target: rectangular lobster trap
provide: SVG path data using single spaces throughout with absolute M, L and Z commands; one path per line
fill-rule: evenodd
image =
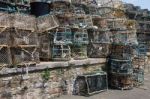
M 111 34 L 107 28 L 103 29 L 98 29 L 100 30 L 94 29 L 88 30 L 89 40 L 90 43 L 101 44 L 101 43 L 105 44 L 109 44 L 111 42 L 110 37 L 111 39 Z
M 20 13 L 15 13 L 11 14 L 12 23 L 12 27 L 23 30 L 27 30 L 34 31 L 36 27 L 35 28 L 36 24 L 36 21 L 34 16 L 24 14 Z
M 87 45 L 81 45 L 83 44 L 79 45 L 73 45 L 71 49 L 72 49 L 71 52 L 72 56 L 71 54 L 72 58 L 74 58 L 76 60 L 84 59 L 88 58 L 87 55 Z
M 15 48 L 11 48 L 12 60 L 13 65 L 21 65 L 30 64 L 34 64 L 39 63 L 39 55 L 38 48 L 36 47 L 17 47 Z
M 144 70 L 142 69 L 134 69 L 133 72 L 133 82 L 134 86 L 139 86 L 144 84 Z
M 130 60 L 133 52 L 132 53 L 133 50 L 131 46 L 125 45 L 113 45 L 115 44 L 111 45 L 110 50 L 110 57 L 113 59 L 119 59 L 122 60 L 120 59 L 126 60 Z
M 13 28 L 9 31 L 11 31 L 11 39 L 12 45 L 10 45 L 15 47 L 18 46 L 38 46 L 39 42 L 38 44 L 38 40 L 37 33 L 33 32 L 29 30 L 23 30 L 19 29 Z
M 10 14 L 2 12 L 0 12 L 0 28 L 7 28 L 11 26 L 10 20 L 11 22 L 10 18 Z
M 111 87 L 114 88 L 122 90 L 126 90 L 133 89 L 133 78 L 132 74 L 122 75 L 120 75 L 116 73 L 117 74 L 111 74 L 110 77 L 109 81 L 110 80 L 109 82 Z
M 105 44 L 101 43 L 102 44 L 98 43 L 100 44 L 94 43 L 90 43 L 87 48 L 87 53 L 88 51 L 87 55 L 88 53 L 88 57 L 93 58 L 106 58 L 109 54 L 109 44 Z
M 69 2 L 62 0 L 63 1 L 59 0 L 58 1 L 52 2 L 51 5 L 51 12 L 55 15 L 67 15 L 67 16 L 72 14 L 73 13 L 73 9 L 72 8 L 70 2 Z
M 52 56 L 52 51 L 53 37 L 51 34 L 47 33 L 42 33 L 38 35 L 39 43 L 39 56 L 41 61 L 47 61 L 51 60 Z
M 36 31 L 40 33 L 50 30 L 59 26 L 59 23 L 56 17 L 52 15 L 43 15 L 45 16 L 41 16 L 36 18 L 36 22 L 37 30 Z
M 11 51 L 9 47 L 5 46 L 0 46 L 0 68 L 4 68 L 3 67 L 12 65 Z
M 87 74 L 85 74 L 77 76 L 76 81 L 75 79 L 74 90 L 74 94 L 77 95 L 81 95 L 86 96 L 91 95 L 102 92 L 103 91 L 107 91 L 108 87 L 107 77 L 107 73 L 102 71 L 98 71 L 100 72 L 95 72 Z
M 133 72 L 133 67 L 131 61 L 132 60 L 123 60 L 111 59 L 110 64 L 111 65 L 110 68 L 110 72 L 112 73 L 125 74 L 132 74 Z
M 77 45 L 84 44 L 88 44 L 89 43 L 88 34 L 86 29 L 77 29 L 72 31 L 73 33 L 73 44 Z
M 72 32 L 70 28 L 64 27 L 60 27 L 55 29 L 53 30 L 55 31 L 52 31 L 54 35 L 54 43 L 57 44 L 72 44 Z
M 54 44 L 56 45 L 53 45 L 52 52 L 52 60 L 61 61 L 67 61 L 71 59 L 71 50 L 69 45 L 58 44 Z

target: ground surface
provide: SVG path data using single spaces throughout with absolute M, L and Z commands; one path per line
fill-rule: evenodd
M 55 99 L 150 99 L 150 74 L 149 74 L 145 76 L 145 85 L 140 87 L 141 88 L 135 88 L 131 90 L 123 90 L 125 91 L 117 90 L 112 90 L 110 88 L 107 92 L 103 92 L 89 97 L 80 96 L 76 96 L 68 95 L 62 96 L 58 98 Z

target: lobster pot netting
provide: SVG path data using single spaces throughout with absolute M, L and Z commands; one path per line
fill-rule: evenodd
M 128 89 L 132 89 L 133 87 L 133 80 L 132 75 L 121 75 L 115 74 L 111 74 L 110 82 L 110 86 L 113 88 L 115 88 L 123 90 Z
M 52 3 L 51 7 L 52 5 L 52 10 L 51 8 L 52 11 L 51 12 L 56 15 L 65 15 L 69 16 L 71 13 L 72 15 L 73 10 L 69 3 L 67 2 L 60 2 L 62 1 L 58 2 Z M 67 14 L 68 14 L 69 15 L 67 15 Z
M 71 51 L 70 46 L 66 45 L 54 45 L 52 51 L 52 59 L 55 60 L 59 60 L 66 61 L 71 59 Z
M 49 15 L 44 15 L 46 16 L 41 16 L 36 19 L 37 29 L 38 32 L 44 32 L 54 28 L 58 27 L 59 25 L 58 21 L 55 16 Z
M 3 66 L 11 65 L 12 63 L 11 57 L 10 48 L 6 47 L 0 47 L 0 67 Z
M 144 84 L 144 70 L 142 69 L 134 69 L 133 74 L 133 82 L 134 86 L 138 86 Z
M 5 28 L 10 27 L 10 14 L 2 12 L 0 12 L 0 27 L 1 27 Z
M 79 59 L 86 59 L 87 57 L 87 46 L 85 45 L 74 45 L 72 48 L 72 53 L 71 53 L 73 58 L 78 60 Z
M 105 43 L 106 44 L 111 43 L 111 39 L 110 41 L 111 34 L 108 29 L 105 29 L 101 30 L 91 30 L 93 31 L 89 30 L 88 32 L 89 38 L 90 43 Z
M 26 30 L 24 30 L 12 29 L 13 33 L 11 33 L 12 39 L 13 39 L 12 42 L 13 43 L 12 46 L 19 46 L 23 45 L 30 46 L 38 46 L 39 42 L 38 44 L 38 40 L 37 33 Z
M 130 60 L 131 58 L 131 56 L 133 52 L 131 51 L 133 51 L 131 47 L 129 46 L 128 46 L 116 45 L 118 46 L 112 45 L 110 49 L 111 52 L 109 53 L 111 53 L 110 56 L 112 59 L 117 59 Z
M 42 33 L 44 34 L 39 34 L 38 39 L 39 37 L 39 46 L 40 44 L 39 51 L 39 55 L 41 60 L 43 61 L 50 60 L 52 56 L 51 54 L 53 53 L 51 51 L 52 47 L 51 46 L 53 42 L 52 40 L 52 36 L 51 35 L 47 33 Z
M 90 43 L 87 48 L 88 54 L 87 52 L 88 56 L 88 57 L 93 58 L 106 58 L 109 54 L 109 44 L 98 44 Z
M 54 43 L 57 44 L 72 44 L 72 33 L 70 28 L 58 28 L 53 31 L 56 32 L 52 34 L 54 34 Z
M 19 65 L 23 65 L 27 63 L 32 63 L 30 64 L 34 63 L 38 63 L 39 61 L 39 53 L 36 47 L 27 47 L 23 48 L 13 48 L 11 49 L 13 64 L 16 65 L 14 64 Z
M 13 13 L 15 14 L 11 14 L 12 20 L 13 22 L 12 27 L 19 29 L 25 30 L 29 30 L 34 31 L 36 27 L 35 26 L 36 21 L 35 23 L 35 17 L 30 15 L 21 14 L 17 13 Z
M 88 44 L 89 42 L 87 30 L 83 29 L 79 29 L 73 32 L 74 37 L 73 38 L 73 40 L 74 44 L 77 45 Z
M 0 45 L 9 45 L 7 46 L 11 45 L 10 34 L 10 29 L 5 29 L 7 28 L 3 29 L 5 28 L 0 28 Z
M 133 68 L 130 60 L 118 60 L 112 59 L 111 62 L 111 70 L 109 70 L 113 73 L 126 74 L 132 74 L 133 72 Z

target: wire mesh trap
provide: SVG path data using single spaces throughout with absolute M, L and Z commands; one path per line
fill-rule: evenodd
M 15 47 L 18 46 L 30 46 L 28 47 L 34 46 L 38 46 L 39 42 L 38 44 L 38 40 L 37 33 L 29 31 L 30 30 L 25 30 L 15 29 L 12 28 L 11 30 L 10 28 L 11 36 L 12 45 L 10 45 Z
M 128 75 L 123 75 L 115 74 L 111 74 L 111 77 L 109 82 L 111 87 L 114 88 L 122 90 L 129 90 L 133 88 L 133 79 L 132 74 Z
M 36 21 L 34 16 L 22 14 L 20 13 L 14 13 L 10 15 L 12 16 L 11 17 L 12 21 L 11 19 L 12 23 L 12 27 L 19 29 L 26 30 L 34 31 L 35 29 L 35 25 Z
M 134 69 L 133 72 L 133 82 L 134 86 L 139 86 L 144 84 L 144 70 L 142 69 Z
M 96 73 L 92 73 L 80 75 L 77 77 L 74 85 L 74 94 L 77 95 L 81 95 L 85 96 L 90 95 L 104 91 L 106 91 L 108 88 L 107 78 L 107 74 L 104 72 L 100 72 L 100 71 Z
M 52 15 L 43 15 L 45 16 L 41 16 L 37 18 L 36 18 L 37 32 L 41 33 L 46 31 L 50 30 L 59 26 L 59 23 L 56 17 Z
M 55 32 L 54 35 L 54 43 L 57 44 L 72 44 L 72 33 L 70 28 L 67 28 L 63 27 L 65 28 L 61 27 L 63 28 L 60 27 L 58 28 L 56 28 L 54 32 Z
M 87 53 L 88 51 L 87 55 L 88 53 L 88 57 L 93 58 L 106 58 L 109 54 L 109 44 L 100 44 L 90 43 L 87 48 Z
M 52 54 L 52 59 L 58 61 L 66 61 L 71 59 L 71 50 L 69 45 L 55 44 L 57 45 L 53 45 Z
M 73 45 L 71 48 L 71 52 L 72 56 L 71 54 L 72 58 L 74 58 L 76 60 L 84 59 L 88 58 L 87 55 L 87 45 Z
M 12 60 L 13 65 L 19 65 L 30 64 L 34 64 L 39 62 L 39 53 L 37 49 L 37 47 L 18 47 L 16 48 L 11 48 Z
M 133 73 L 133 69 L 132 65 L 131 60 L 123 60 L 111 59 L 111 64 L 110 68 L 111 66 L 110 71 L 112 73 L 125 74 L 132 74 Z

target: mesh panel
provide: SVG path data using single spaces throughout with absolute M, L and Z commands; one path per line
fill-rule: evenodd
M 10 56 L 11 57 L 10 53 L 10 49 L 6 47 L 0 47 L 0 65 L 5 65 L 3 64 L 7 65 L 11 65 L 11 61 L 10 58 L 11 60 Z
M 10 39 L 10 30 L 5 28 L 0 28 L 0 45 L 10 45 L 11 44 Z

